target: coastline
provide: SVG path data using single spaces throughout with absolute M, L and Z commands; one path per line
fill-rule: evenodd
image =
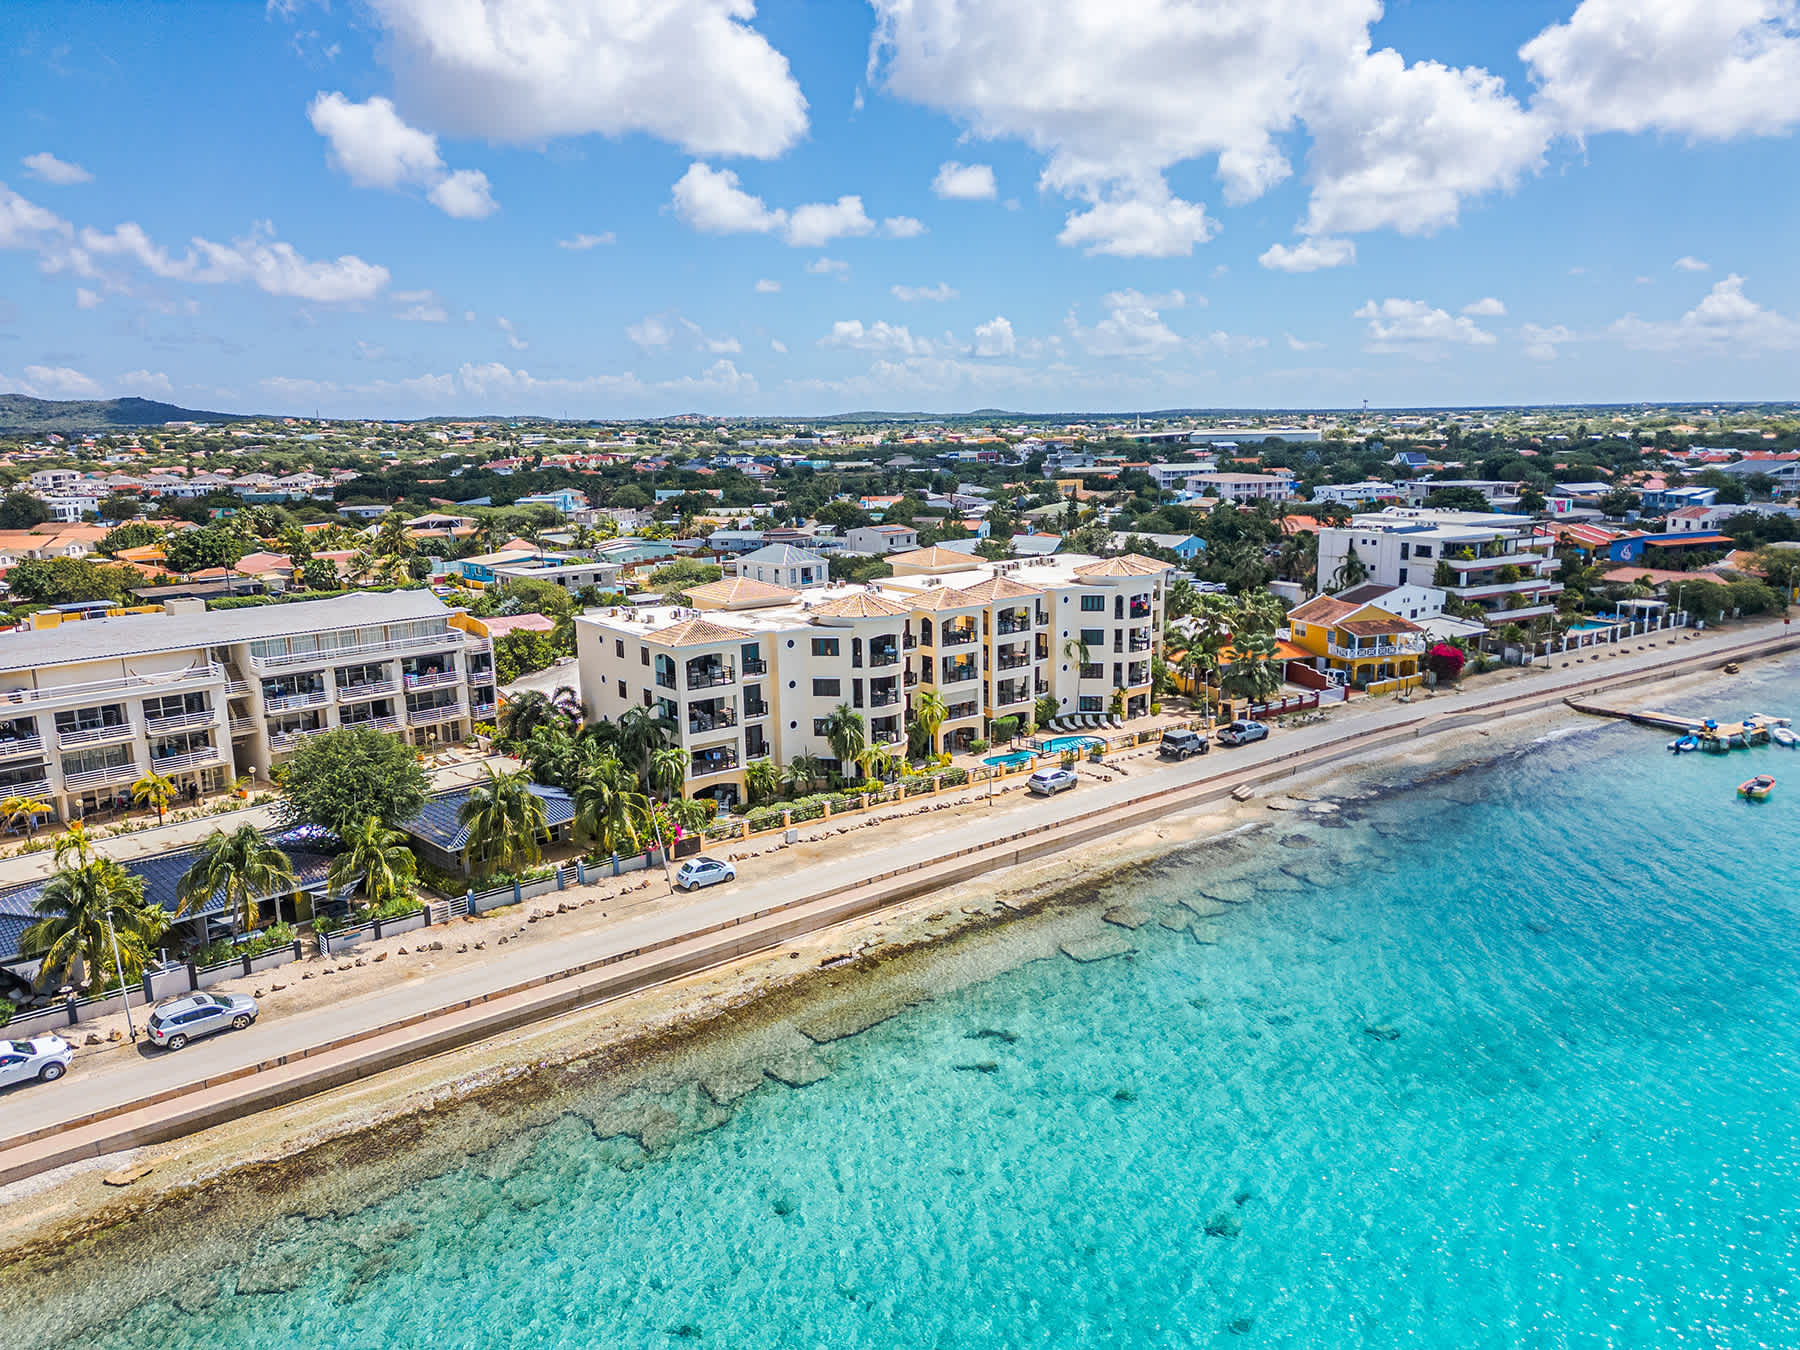
M 630 1137 L 649 1152 L 725 1118 L 734 1089 L 765 1082 L 768 1068 L 804 1075 L 809 1051 L 869 1028 L 931 997 L 1056 953 L 1061 942 L 1120 932 L 1103 925 L 1102 910 L 1130 899 L 1133 873 L 1176 854 L 1229 869 L 1272 870 L 1294 859 L 1276 854 L 1275 826 L 1328 825 L 1331 807 L 1523 750 L 1543 735 L 1602 725 L 1554 704 L 1491 728 L 1469 727 L 1313 767 L 1283 784 L 1283 794 L 1299 811 L 1271 812 L 1267 797 L 1191 807 L 1084 847 L 1078 861 L 1053 855 L 788 942 L 782 948 L 534 1026 L 134 1155 L 111 1155 L 0 1190 L 0 1268 L 10 1268 L 3 1304 L 40 1281 L 79 1288 L 90 1262 L 133 1262 L 140 1297 L 204 1263 L 186 1237 L 193 1232 L 238 1258 L 269 1222 L 359 1209 L 441 1172 L 503 1155 L 510 1141 L 573 1111 L 596 1131 Z M 1688 697 L 1729 678 L 1709 671 L 1657 682 L 1658 696 Z M 131 1162 L 151 1159 L 157 1169 L 123 1192 L 103 1188 L 99 1176 Z M 684 1091 L 698 1103 L 691 1120 L 675 1120 L 648 1099 Z M 155 1230 L 179 1224 L 185 1240 L 177 1268 Z M 352 1202 L 341 1193 L 351 1174 L 359 1179 Z M 97 1306 L 83 1324 L 106 1320 Z

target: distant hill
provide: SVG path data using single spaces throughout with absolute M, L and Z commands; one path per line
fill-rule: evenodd
M 0 434 L 85 432 L 157 426 L 170 421 L 218 423 L 249 420 L 245 415 L 192 410 L 161 402 L 132 397 L 103 400 L 45 400 L 17 394 L 0 394 Z

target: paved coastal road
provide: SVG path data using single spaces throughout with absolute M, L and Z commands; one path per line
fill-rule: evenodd
M 1150 759 L 1135 760 L 1109 783 L 1091 781 L 1045 802 L 1016 792 L 997 798 L 991 811 L 952 823 L 922 838 L 846 851 L 845 856 L 783 869 L 781 853 L 747 861 L 739 882 L 671 900 L 655 911 L 622 918 L 602 931 L 491 950 L 482 966 L 436 976 L 411 971 L 387 987 L 323 1008 L 271 1016 L 250 1030 L 199 1041 L 175 1055 L 129 1047 L 80 1059 L 62 1083 L 0 1092 L 0 1165 L 9 1141 L 179 1089 L 438 1011 L 456 1000 L 528 984 L 614 954 L 633 951 L 810 896 L 848 888 L 895 869 L 914 868 L 1015 834 L 1022 829 L 1116 807 L 1164 788 L 1236 776 L 1272 761 L 1383 730 L 1443 722 L 1525 699 L 1562 695 L 1657 669 L 1675 659 L 1716 661 L 1783 641 L 1781 625 L 1765 625 L 1752 639 L 1743 629 L 1669 644 L 1501 681 L 1475 691 L 1400 704 L 1389 699 L 1340 709 L 1326 722 L 1277 734 L 1268 741 L 1169 766 Z

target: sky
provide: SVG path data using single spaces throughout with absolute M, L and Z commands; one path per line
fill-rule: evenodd
M 976 0 L 198 0 L 156 5 L 8 0 L 0 45 L 0 391 L 74 399 L 132 394 L 210 410 L 338 416 L 816 416 L 849 411 L 1041 411 L 1786 400 L 1799 398 L 1800 2 L 1775 0 Z

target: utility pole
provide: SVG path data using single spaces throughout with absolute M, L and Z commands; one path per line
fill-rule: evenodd
M 115 969 L 122 994 L 130 1039 L 135 1044 L 135 1027 L 130 1010 L 130 991 L 124 979 L 119 949 L 110 904 L 106 911 L 107 926 L 115 960 Z

